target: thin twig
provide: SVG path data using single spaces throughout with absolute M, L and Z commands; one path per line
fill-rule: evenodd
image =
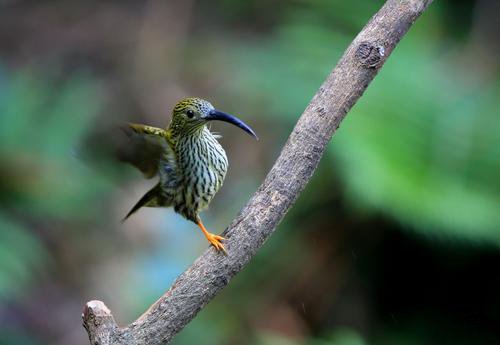
M 198 312 L 244 267 L 273 232 L 312 176 L 329 141 L 346 114 L 361 96 L 399 41 L 414 22 L 433 0 L 388 0 L 356 37 L 318 91 L 298 121 L 279 157 L 264 181 L 257 191 L 224 233 L 228 256 L 221 255 L 209 247 L 174 283 L 171 288 L 138 319 L 125 328 L 119 328 L 107 307 L 100 301 L 87 302 L 83 314 L 83 321 L 92 345 L 144 344 L 153 345 L 166 344 L 195 317 Z

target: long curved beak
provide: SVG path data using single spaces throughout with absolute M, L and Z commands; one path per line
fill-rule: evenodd
M 219 111 L 214 109 L 210 111 L 208 115 L 203 118 L 207 121 L 217 120 L 222 121 L 233 124 L 246 132 L 253 137 L 258 140 L 258 138 L 254 131 L 247 125 L 242 121 L 236 117 L 232 115 Z

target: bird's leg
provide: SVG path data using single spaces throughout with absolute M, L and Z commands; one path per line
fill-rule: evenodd
M 198 217 L 197 224 L 200 228 L 207 239 L 211 245 L 213 245 L 218 251 L 222 251 L 223 253 L 227 255 L 227 253 L 222 243 L 221 244 L 221 240 L 224 240 L 225 238 L 221 236 L 213 234 L 207 231 L 200 219 Z

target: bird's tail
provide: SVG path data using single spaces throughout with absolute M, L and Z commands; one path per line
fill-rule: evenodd
M 160 184 L 158 183 L 157 185 L 150 190 L 139 200 L 122 220 L 122 224 L 124 222 L 133 214 L 143 206 L 150 207 L 160 206 L 160 202 L 161 192 Z

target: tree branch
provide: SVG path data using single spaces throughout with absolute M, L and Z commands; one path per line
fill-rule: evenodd
M 257 191 L 224 233 L 228 256 L 221 255 L 211 248 L 207 249 L 188 270 L 178 277 L 170 289 L 137 320 L 125 328 L 119 328 L 107 307 L 101 301 L 91 301 L 86 304 L 83 315 L 83 321 L 92 345 L 146 344 L 151 345 L 166 344 L 195 317 L 198 312 L 244 267 L 273 232 L 312 176 L 329 141 L 346 114 L 361 96 L 399 41 L 432 0 L 388 0 L 356 37 L 307 107 L 292 132 L 279 157 L 264 181 Z

